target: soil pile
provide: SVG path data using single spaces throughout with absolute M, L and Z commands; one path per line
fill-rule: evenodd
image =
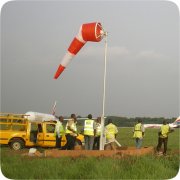
M 154 152 L 154 147 L 142 147 L 141 149 L 137 149 L 133 147 L 122 147 L 115 150 L 81 150 L 83 149 L 75 150 L 60 150 L 56 149 L 46 150 L 44 152 L 44 156 L 47 157 L 65 157 L 63 156 L 72 157 L 83 157 L 81 156 L 90 157 L 116 157 L 133 156 L 138 156 L 148 154 L 153 154 Z

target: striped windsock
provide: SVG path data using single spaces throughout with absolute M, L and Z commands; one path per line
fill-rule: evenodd
M 79 32 L 77 35 L 73 40 L 70 45 L 67 52 L 63 58 L 60 65 L 59 66 L 54 76 L 54 79 L 57 79 L 67 66 L 75 55 L 79 52 L 79 51 L 84 45 L 87 41 L 97 42 L 101 41 L 102 38 L 104 33 L 102 28 L 101 23 L 97 22 L 95 22 L 93 23 L 83 24 L 80 28 Z

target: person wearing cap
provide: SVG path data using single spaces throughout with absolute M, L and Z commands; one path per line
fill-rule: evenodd
M 91 150 L 93 149 L 94 137 L 96 129 L 94 128 L 96 128 L 94 120 L 93 121 L 92 116 L 90 113 L 88 116 L 88 120 L 87 118 L 84 122 L 84 134 L 85 146 L 85 150 Z
M 145 131 L 144 125 L 142 124 L 142 120 L 138 119 L 138 120 L 135 126 L 134 125 L 133 134 L 133 138 L 135 138 L 135 144 L 137 149 L 140 149 L 141 148 L 144 135 Z
M 66 132 L 65 130 L 67 142 L 66 147 L 67 150 L 72 150 L 74 149 L 77 133 L 77 129 L 76 125 L 77 121 L 76 116 L 75 114 L 71 114 L 71 119 L 69 119 L 66 125 Z
M 101 117 L 98 117 L 96 120 L 95 124 L 96 128 L 94 140 L 93 148 L 95 151 L 95 149 L 99 150 L 100 145 L 100 141 L 101 129 Z
M 157 150 L 157 154 L 160 155 L 161 155 L 160 149 L 161 149 L 162 144 L 164 145 L 163 154 L 164 155 L 166 155 L 167 147 L 168 138 L 168 134 L 174 131 L 174 130 L 170 128 L 169 124 L 168 124 L 164 119 L 163 124 L 160 128 L 158 134 L 158 144 L 156 150 Z
M 112 119 L 108 119 L 108 123 L 105 127 L 106 143 L 105 148 L 106 150 L 110 149 L 111 150 L 115 150 L 116 148 L 115 141 L 118 131 L 117 127 L 115 127 L 117 126 L 113 124 Z
M 56 142 L 56 148 L 61 149 L 61 142 L 62 136 L 63 136 L 65 132 L 64 129 L 63 124 L 62 124 L 64 120 L 63 116 L 60 116 L 57 121 L 55 128 L 55 132 Z

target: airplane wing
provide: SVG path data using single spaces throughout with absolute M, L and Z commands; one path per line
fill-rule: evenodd
M 176 128 L 180 127 L 180 115 L 173 123 L 169 123 L 169 126 L 172 128 Z M 144 127 L 147 128 L 158 128 L 162 126 L 162 124 L 144 124 Z
M 77 120 L 85 120 L 89 118 L 86 117 L 79 117 L 81 118 L 77 118 Z M 64 121 L 66 121 L 72 118 L 64 118 Z M 91 118 L 94 120 L 96 120 L 96 118 Z M 108 117 L 103 117 L 106 119 Z
M 157 128 L 161 127 L 162 124 L 144 124 L 144 128 Z

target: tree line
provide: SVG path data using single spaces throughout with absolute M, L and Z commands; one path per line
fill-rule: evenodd
M 131 118 L 115 116 L 107 116 L 107 118 L 105 120 L 105 126 L 107 123 L 108 119 L 112 119 L 113 122 L 116 126 L 121 127 L 133 127 L 138 120 L 138 119 L 142 120 L 142 123 L 145 124 L 162 124 L 165 119 L 168 123 L 172 123 L 177 119 L 175 118 L 169 118 L 159 117 L 155 118 L 147 117 L 139 117 Z M 78 125 L 83 126 L 84 124 L 84 120 L 78 120 Z M 79 115 L 78 117 L 80 117 Z

